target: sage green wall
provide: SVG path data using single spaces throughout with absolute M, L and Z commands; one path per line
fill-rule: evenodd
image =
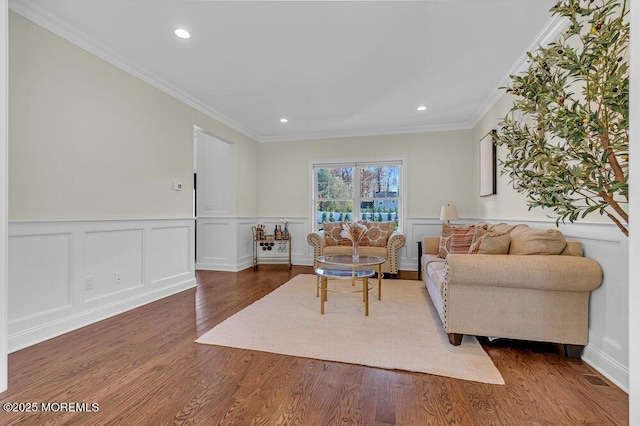
M 441 205 L 448 203 L 456 204 L 461 217 L 475 217 L 476 180 L 473 171 L 474 156 L 470 131 L 450 131 L 412 134 L 342 138 L 260 144 L 260 172 L 259 187 L 260 195 L 259 210 L 262 217 L 306 217 L 310 216 L 311 183 L 310 160 L 396 156 L 407 156 L 407 217 L 432 218 L 439 217 Z
M 16 14 L 11 13 L 9 24 L 9 220 L 160 218 L 192 217 L 193 126 L 197 125 L 237 145 L 237 214 L 241 216 L 257 216 L 258 143 L 254 141 Z M 172 181 L 182 181 L 184 188 L 180 193 L 172 190 Z

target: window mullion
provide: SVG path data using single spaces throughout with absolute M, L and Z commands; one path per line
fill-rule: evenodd
M 353 181 L 353 216 L 353 220 L 361 220 L 361 213 L 360 209 L 361 205 L 361 171 L 360 166 L 354 164 Z

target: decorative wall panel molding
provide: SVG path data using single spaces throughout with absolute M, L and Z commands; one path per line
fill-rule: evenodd
M 145 220 L 9 222 L 9 253 L 8 266 L 9 312 L 9 352 L 14 351 L 184 290 L 195 287 L 193 219 L 153 219 Z
M 196 227 L 198 235 L 197 255 L 196 269 L 227 271 L 236 272 L 251 267 L 253 252 L 252 227 L 262 223 L 270 234 L 276 225 L 284 225 L 282 218 L 265 218 L 206 217 L 198 218 Z M 308 218 L 287 218 L 289 231 L 292 239 L 292 264 L 297 265 L 313 265 L 312 250 L 306 241 L 306 236 L 310 229 L 310 222 Z

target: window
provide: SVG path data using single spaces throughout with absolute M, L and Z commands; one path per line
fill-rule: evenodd
M 404 159 L 392 160 L 360 161 L 346 162 L 342 161 L 333 163 L 321 162 L 313 163 L 313 181 L 314 189 L 313 212 L 316 222 L 316 229 L 321 230 L 324 222 L 363 220 L 383 222 L 391 221 L 396 223 L 396 229 L 401 228 L 403 211 L 402 182 Z

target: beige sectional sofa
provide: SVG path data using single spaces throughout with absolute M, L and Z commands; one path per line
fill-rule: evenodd
M 436 236 L 424 237 L 421 245 L 419 277 L 423 280 L 452 344 L 459 345 L 464 334 L 481 336 L 561 343 L 569 357 L 579 357 L 588 340 L 589 296 L 601 284 L 603 276 L 600 265 L 592 259 L 583 257 L 581 242 L 565 240 L 558 230 L 532 230 L 525 226 L 477 224 L 481 231 L 474 230 L 474 240 L 478 239 L 477 235 L 489 232 L 495 243 L 500 238 L 508 246 L 497 251 L 494 244 L 485 245 L 490 253 L 500 252 L 504 254 L 471 254 L 460 252 L 465 249 L 459 247 L 457 252 L 442 252 L 443 238 Z
M 365 235 L 359 249 L 360 255 L 372 255 L 381 257 L 387 260 L 381 266 L 382 274 L 388 274 L 393 278 L 397 277 L 398 271 L 398 250 L 404 246 L 406 241 L 404 234 L 394 230 L 394 222 L 362 222 L 369 227 L 369 232 Z M 322 255 L 341 254 L 352 254 L 352 245 L 351 241 L 340 237 L 343 222 L 323 223 L 324 230 L 317 232 L 312 232 L 307 235 L 307 242 L 314 248 L 314 266 L 317 266 L 317 258 Z

